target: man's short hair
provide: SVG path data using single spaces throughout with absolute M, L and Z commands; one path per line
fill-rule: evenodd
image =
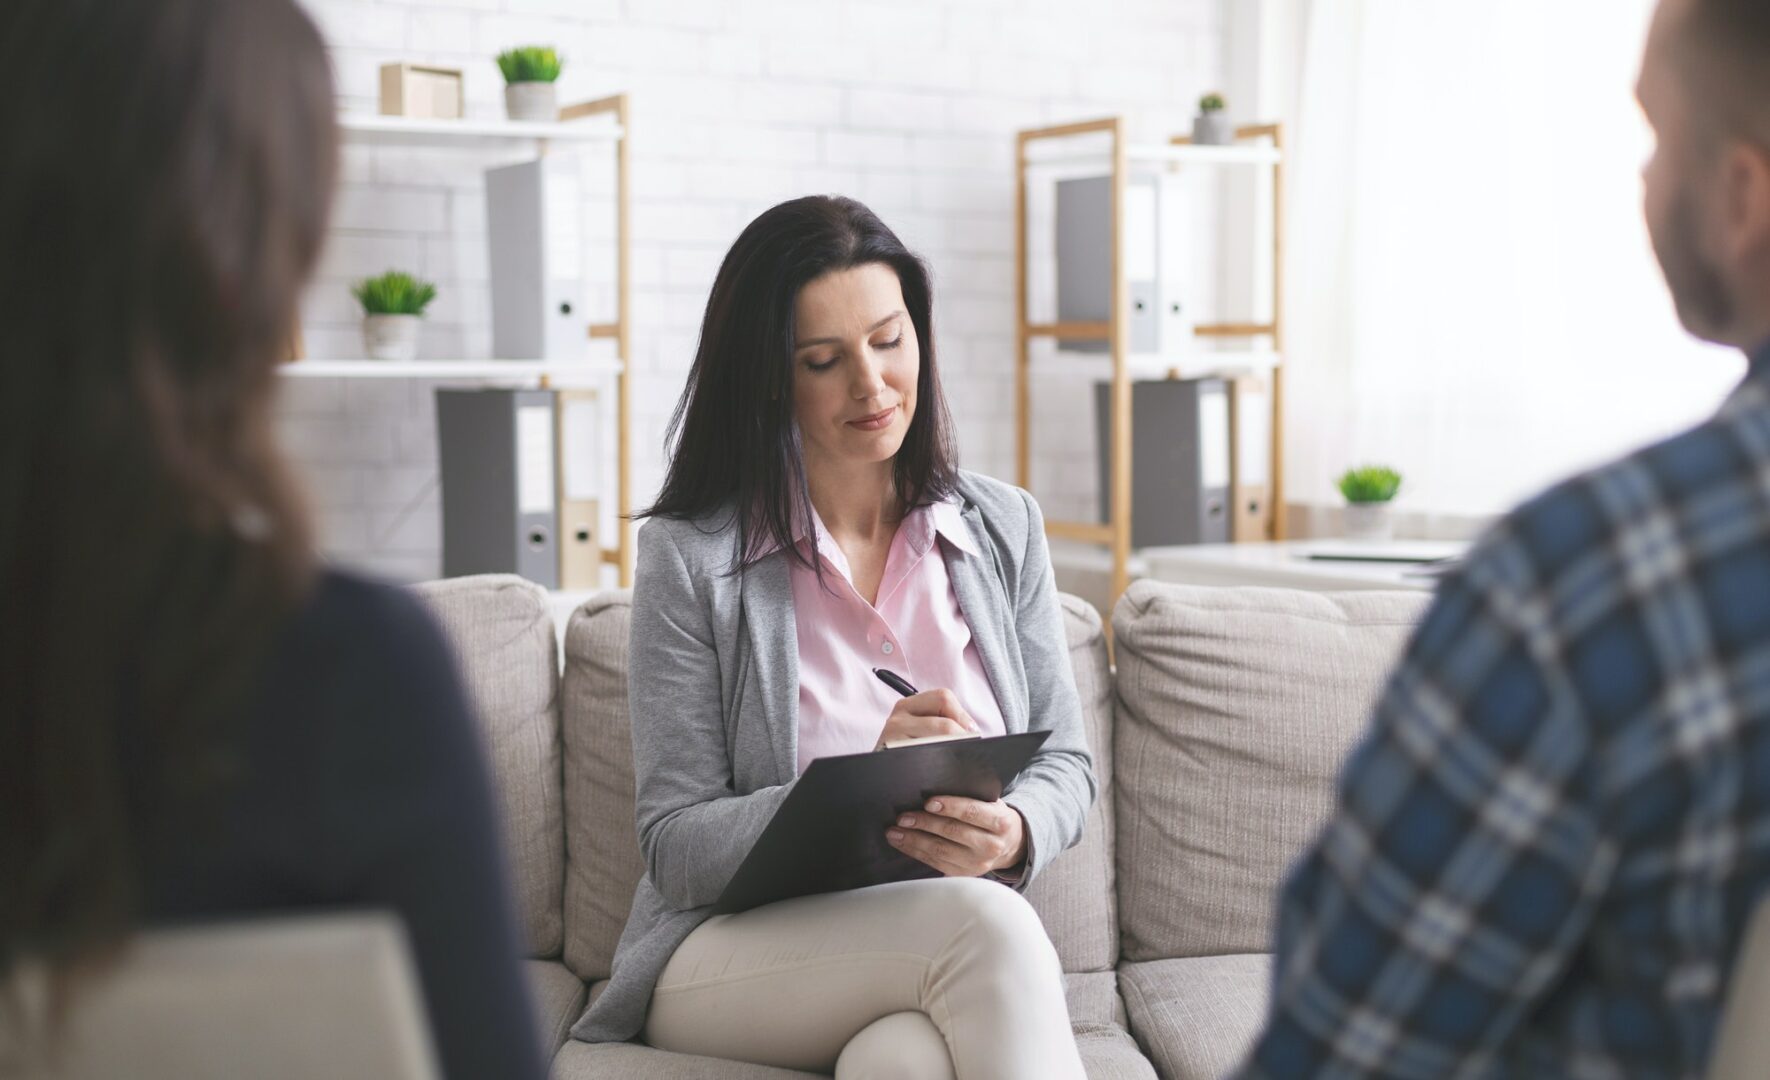
M 1770 0 L 1687 0 L 1685 66 L 1697 91 L 1697 104 L 1731 134 L 1749 134 L 1770 139 Z

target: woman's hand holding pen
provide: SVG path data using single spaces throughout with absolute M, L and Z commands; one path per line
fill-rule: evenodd
M 999 801 L 989 802 L 954 796 L 938 796 L 927 801 L 923 813 L 904 813 L 886 835 L 891 846 L 949 876 L 978 877 L 992 872 L 1019 868 L 1025 860 L 1025 823 L 1019 812 Z M 874 675 L 905 697 L 894 706 L 877 746 L 896 738 L 972 734 L 980 730 L 948 689 L 919 692 L 899 675 L 882 669 L 874 669 Z
M 887 741 L 904 738 L 921 738 L 939 735 L 960 735 L 976 733 L 979 728 L 960 705 L 955 695 L 947 689 L 935 689 L 904 697 L 895 704 L 875 745 L 875 749 L 883 747 Z

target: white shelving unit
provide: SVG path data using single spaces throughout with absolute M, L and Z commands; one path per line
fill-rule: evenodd
M 614 546 L 602 549 L 602 563 L 616 567 L 620 587 L 631 586 L 635 548 L 628 520 L 631 514 L 631 408 L 630 203 L 629 102 L 625 93 L 561 108 L 557 122 L 520 122 L 498 119 L 435 120 L 345 112 L 337 118 L 344 139 L 351 143 L 470 148 L 491 143 L 528 143 L 536 155 L 546 154 L 552 144 L 610 146 L 616 174 L 616 316 L 612 322 L 591 324 L 587 337 L 614 341 L 616 357 L 559 361 L 474 359 L 423 360 L 396 362 L 359 359 L 294 359 L 279 368 L 285 378 L 310 378 L 462 380 L 498 384 L 536 385 L 545 388 L 614 384 L 613 403 L 617 448 Z
M 1132 143 L 1123 116 L 1019 131 L 1017 135 L 1015 209 L 1016 237 L 1015 286 L 1017 334 L 1016 377 L 1016 479 L 1021 487 L 1031 486 L 1031 426 L 1032 341 L 1107 341 L 1108 352 L 1096 358 L 1065 357 L 1065 368 L 1090 367 L 1111 386 L 1107 441 L 1107 484 L 1112 510 L 1110 522 L 1046 520 L 1050 538 L 1104 546 L 1111 556 L 1110 605 L 1129 585 L 1132 558 L 1132 381 L 1139 378 L 1185 379 L 1207 375 L 1250 375 L 1262 383 L 1270 403 L 1267 489 L 1259 500 L 1267 512 L 1260 539 L 1284 539 L 1283 411 L 1283 131 L 1278 124 L 1242 126 L 1229 146 L 1195 145 L 1187 134 L 1160 143 Z M 1135 171 L 1203 166 L 1269 169 L 1272 179 L 1272 312 L 1269 320 L 1201 323 L 1193 329 L 1201 347 L 1177 357 L 1133 358 L 1129 342 L 1130 302 L 1123 243 L 1127 181 Z M 1035 321 L 1031 315 L 1029 186 L 1035 182 L 1048 186 L 1075 169 L 1110 177 L 1110 315 L 1100 322 Z M 1231 452 L 1230 499 L 1237 508 L 1252 502 L 1235 450 Z M 1243 419 L 1231 402 L 1230 446 L 1239 447 Z

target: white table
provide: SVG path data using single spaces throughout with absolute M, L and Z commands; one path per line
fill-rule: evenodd
M 1324 592 L 1356 590 L 1433 590 L 1438 574 L 1421 562 L 1373 561 L 1382 558 L 1455 559 L 1467 551 L 1467 542 L 1310 540 L 1269 543 L 1216 544 L 1145 548 L 1140 553 L 1146 561 L 1150 579 L 1203 586 L 1265 586 Z M 1311 558 L 1326 554 L 1362 557 L 1370 561 Z

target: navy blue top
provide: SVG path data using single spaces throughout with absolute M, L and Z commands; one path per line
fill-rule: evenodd
M 452 1080 L 491 1077 L 537 1080 L 545 1075 L 502 861 L 491 787 L 455 663 L 437 627 L 413 597 L 337 573 L 325 573 L 303 610 L 283 629 L 267 663 L 258 698 L 233 737 L 238 778 L 221 800 L 166 826 L 167 843 L 151 845 L 144 859 L 145 910 L 149 922 L 181 922 L 322 908 L 381 908 L 399 914 L 407 928 L 443 1069 Z
M 1446 580 L 1377 707 L 1369 735 L 1345 765 L 1336 813 L 1292 872 L 1279 904 L 1270 1019 L 1241 1077 L 1699 1076 L 1704 1072 L 1733 965 L 1750 914 L 1770 889 L 1770 350 L 1757 352 L 1749 376 L 1711 421 L 1561 485 L 1505 517 Z

